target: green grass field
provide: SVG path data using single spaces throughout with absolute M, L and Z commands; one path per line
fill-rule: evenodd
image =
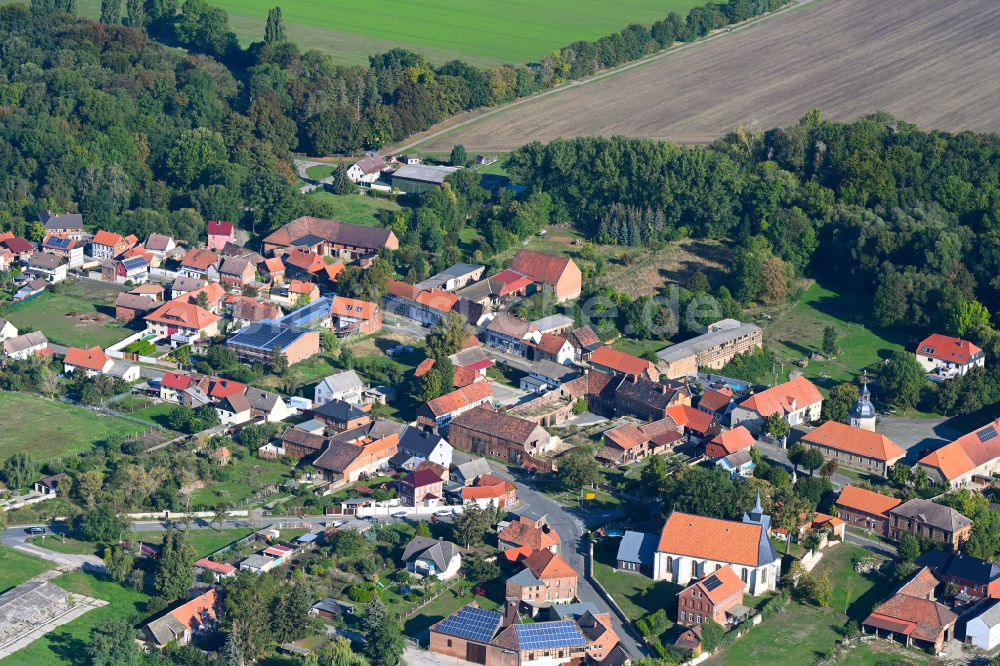
M 306 196 L 322 201 L 330 203 L 334 209 L 336 219 L 348 223 L 372 226 L 381 226 L 377 216 L 381 210 L 395 211 L 401 208 L 395 201 L 364 195 L 337 195 L 318 189 Z
M 238 528 L 228 528 L 220 531 L 213 529 L 206 529 L 190 530 L 187 534 L 187 540 L 194 548 L 199 557 L 205 557 L 234 542 L 250 534 L 253 530 Z M 162 544 L 163 532 L 144 532 L 136 534 L 137 538 L 146 543 L 157 545 Z M 283 529 L 282 538 L 287 538 Z
M 0 428 L 0 459 L 4 459 L 16 452 L 25 451 L 25 444 L 30 443 L 29 453 L 38 463 L 68 455 L 86 451 L 96 443 L 113 434 L 130 435 L 142 431 L 142 426 L 119 418 L 99 415 L 77 406 L 41 398 L 31 394 L 0 391 L 0 413 L 5 414 L 4 428 Z
M 87 347 L 98 345 L 105 348 L 135 332 L 120 324 L 115 318 L 114 301 L 120 290 L 109 285 L 87 281 L 64 286 L 61 293 L 46 293 L 25 305 L 10 312 L 6 317 L 18 328 L 30 328 L 43 332 L 51 342 L 70 346 Z
M 0 662 L 5 666 L 35 666 L 39 664 L 81 666 L 92 663 L 86 651 L 91 630 L 105 620 L 116 617 L 124 617 L 137 620 L 143 617 L 149 597 L 145 594 L 128 589 L 116 583 L 102 580 L 80 571 L 72 571 L 53 580 L 56 584 L 71 592 L 108 601 L 109 605 L 93 610 L 46 634 L 25 648 L 14 653 Z
M 0 547 L 0 592 L 5 591 L 22 583 L 52 568 L 51 563 L 34 556 L 6 547 Z
M 196 508 L 212 508 L 222 505 L 234 507 L 259 489 L 284 480 L 289 474 L 289 466 L 280 462 L 263 460 L 255 457 L 250 457 L 240 460 L 234 458 L 227 467 L 226 472 L 230 480 L 213 482 L 193 493 L 191 498 L 192 506 Z

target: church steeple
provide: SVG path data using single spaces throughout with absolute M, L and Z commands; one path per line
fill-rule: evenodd
M 849 414 L 850 418 L 850 425 L 856 427 L 868 430 L 874 431 L 877 418 L 874 406 L 871 402 L 871 396 L 868 387 L 868 380 L 866 372 L 862 378 L 862 386 L 859 398 L 854 404 Z

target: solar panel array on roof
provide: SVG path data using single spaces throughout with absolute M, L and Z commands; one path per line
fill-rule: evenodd
M 291 245 L 297 247 L 310 247 L 315 246 L 323 242 L 324 239 L 316 235 L 308 234 L 292 241 Z
M 977 432 L 977 435 L 980 441 L 984 443 L 993 439 L 997 437 L 997 432 L 994 426 L 989 426 Z
M 278 319 L 279 323 L 290 325 L 306 326 L 319 319 L 329 316 L 332 305 L 331 299 L 327 297 L 322 297 Z
M 125 259 L 122 263 L 127 270 L 141 269 L 147 265 L 147 263 L 143 257 L 133 257 Z
M 52 237 L 47 241 L 46 245 L 53 248 L 58 249 L 66 249 L 75 240 L 68 238 L 56 237 Z
M 711 591 L 717 588 L 722 585 L 722 581 L 716 575 L 712 575 L 712 576 L 705 580 L 704 585 L 707 590 Z
M 521 649 L 539 649 L 580 646 L 586 645 L 586 641 L 580 632 L 575 622 L 571 621 L 556 621 L 531 624 L 522 624 L 514 625 L 518 640 Z
M 502 620 L 501 614 L 494 611 L 489 611 L 470 606 L 466 606 L 437 625 L 435 631 L 442 633 L 482 643 L 487 643 L 493 638 Z
M 269 320 L 263 320 L 246 327 L 229 339 L 230 344 L 253 348 L 268 351 L 285 348 L 301 336 L 303 331 Z

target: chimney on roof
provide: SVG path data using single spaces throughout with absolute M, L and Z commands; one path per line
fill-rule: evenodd
M 515 598 L 507 598 L 506 600 L 502 623 L 502 627 L 506 627 L 517 623 L 519 616 L 519 600 Z

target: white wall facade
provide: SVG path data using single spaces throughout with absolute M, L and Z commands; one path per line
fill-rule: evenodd
M 730 562 L 708 560 L 658 551 L 654 556 L 653 580 L 665 580 L 684 586 L 703 575 L 711 573 L 723 566 L 729 565 L 745 583 L 744 590 L 754 596 L 775 590 L 780 574 L 780 558 L 759 567 L 751 567 Z

